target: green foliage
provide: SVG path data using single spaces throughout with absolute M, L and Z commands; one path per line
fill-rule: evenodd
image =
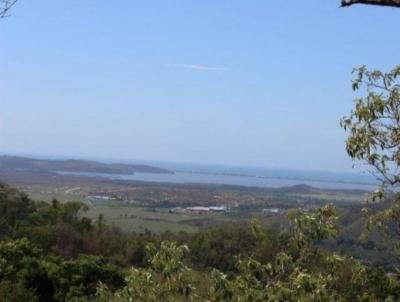
M 329 205 L 314 212 L 293 213 L 291 218 L 294 223 L 293 240 L 297 243 L 300 250 L 292 255 L 283 252 L 278 254 L 273 262 L 263 264 L 251 258 L 244 261 L 239 262 L 239 273 L 232 279 L 217 271 L 212 272 L 213 286 L 212 293 L 215 301 L 357 301 L 361 300 L 370 301 L 380 301 L 392 298 L 399 299 L 399 285 L 395 279 L 389 278 L 380 271 L 370 270 L 357 261 L 313 249 L 310 243 L 328 238 L 337 234 L 336 219 L 333 207 Z
M 314 249 L 311 243 L 337 235 L 335 210 L 330 204 L 313 212 L 301 212 L 293 214 L 292 220 L 294 224 L 292 240 L 298 244 L 299 249 L 292 255 L 285 252 L 278 253 L 273 261 L 265 263 L 249 258 L 237 261 L 237 273 L 229 276 L 215 269 L 210 273 L 210 289 L 206 292 L 197 292 L 188 268 L 184 263 L 184 256 L 187 251 L 186 245 L 178 246 L 174 243 L 168 242 L 163 242 L 158 250 L 153 245 L 148 248 L 151 266 L 146 269 L 132 269 L 126 280 L 127 284 L 124 288 L 113 293 L 103 284 L 98 287 L 97 297 L 98 301 L 209 301 L 347 301 L 395 301 L 400 299 L 400 286 L 397 280 L 388 276 L 381 270 L 371 269 L 354 260 Z
M 100 218 L 96 225 L 79 215 L 81 208 L 80 203 L 62 204 L 54 200 L 51 204 L 35 203 L 11 188 L 4 186 L 0 190 L 9 228 L 8 238 L 0 241 L 0 301 L 201 301 L 395 301 L 400 299 L 400 286 L 397 276 L 388 276 L 383 270 L 366 266 L 355 260 L 323 250 L 321 243 L 338 234 L 336 209 L 330 204 L 311 211 L 297 211 L 289 213 L 289 231 L 264 230 L 257 219 L 249 225 L 206 230 L 192 235 L 181 233 L 177 234 L 167 233 L 157 235 L 147 232 L 140 234 L 124 234 L 115 228 L 107 226 Z M 22 209 L 21 215 L 13 209 Z
M 386 73 L 376 70 L 371 71 L 363 66 L 355 70 L 356 76 L 351 87 L 356 91 L 360 90 L 367 95 L 356 99 L 355 109 L 351 112 L 350 116 L 342 119 L 341 125 L 349 134 L 346 143 L 346 149 L 352 159 L 364 161 L 370 167 L 372 172 L 381 182 L 381 187 L 372 194 L 372 201 L 385 201 L 390 200 L 390 204 L 386 203 L 383 207 L 370 206 L 363 209 L 367 219 L 367 226 L 370 228 L 374 226 L 390 235 L 399 239 L 400 223 L 400 199 L 398 193 L 400 182 L 399 168 L 400 164 L 400 65 Z
M 190 258 L 191 262 L 198 268 L 204 267 L 217 268 L 225 272 L 231 272 L 235 270 L 236 258 L 237 255 L 248 256 L 257 250 L 261 255 L 262 253 L 257 245 L 261 242 L 252 234 L 249 226 L 241 227 L 228 226 L 224 229 L 212 229 L 204 231 L 194 235 L 188 242 L 191 251 Z
M 393 186 L 400 183 L 400 177 L 397 172 L 400 162 L 400 84 L 399 80 L 400 72 L 400 66 L 398 66 L 388 73 L 384 73 L 378 70 L 370 71 L 364 66 L 354 70 L 356 76 L 352 84 L 352 88 L 356 91 L 360 90 L 365 91 L 366 96 L 355 99 L 356 104 L 354 109 L 349 116 L 342 119 L 341 124 L 344 129 L 349 132 L 349 136 L 346 142 L 346 149 L 351 158 L 365 161 L 369 166 L 373 168 L 372 172 L 381 180 L 384 186 L 388 185 Z
M 57 301 L 69 300 L 78 297 L 89 297 L 95 294 L 99 282 L 107 284 L 114 289 L 123 285 L 123 276 L 120 269 L 111 265 L 107 264 L 106 260 L 99 257 L 91 256 L 81 256 L 76 259 L 66 261 L 59 259 L 49 259 L 45 262 L 43 264 L 54 287 L 54 299 Z
M 4 184 L 0 183 L 0 239 L 7 238 L 5 237 L 13 236 L 17 227 L 19 222 L 25 219 L 29 214 L 33 212 L 34 208 L 34 203 L 23 193 Z
M 24 261 L 27 259 L 40 257 L 41 251 L 31 244 L 28 239 L 24 238 L 15 241 L 0 241 L 0 278 L 6 278 L 8 279 L 13 276 L 24 266 Z
M 289 218 L 293 224 L 293 240 L 299 248 L 309 245 L 314 242 L 326 239 L 335 236 L 338 232 L 337 217 L 333 205 L 329 204 L 325 206 L 320 208 L 313 212 L 301 211 L 297 214 L 293 213 L 289 213 Z
M 151 268 L 147 269 L 131 269 L 126 278 L 126 286 L 119 290 L 113 294 L 109 292 L 108 288 L 102 284 L 98 288 L 97 297 L 98 301 L 179 301 L 194 298 L 193 292 L 194 288 L 191 281 L 190 270 L 183 262 L 183 258 L 188 252 L 188 247 L 185 245 L 178 245 L 173 242 L 162 242 L 159 249 L 152 245 L 147 246 L 148 256 L 150 258 Z
M 18 302 L 25 301 L 34 302 L 38 302 L 38 298 L 32 290 L 28 289 L 20 282 L 14 282 L 6 280 L 2 281 L 0 281 L 0 301 L 9 302 Z

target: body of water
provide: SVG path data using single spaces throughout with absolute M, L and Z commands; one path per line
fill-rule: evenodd
M 168 183 L 177 183 L 182 184 L 186 183 L 197 184 L 215 184 L 234 185 L 252 187 L 276 188 L 303 184 L 318 188 L 331 189 L 357 189 L 370 191 L 376 189 L 377 185 L 371 180 L 367 180 L 360 176 L 351 178 L 351 175 L 346 175 L 317 172 L 302 172 L 296 171 L 292 172 L 279 170 L 279 173 L 273 173 L 273 171 L 269 171 L 263 175 L 257 171 L 259 175 L 251 175 L 250 171 L 236 171 L 189 171 L 175 170 L 175 174 L 137 173 L 130 175 L 95 173 L 86 173 L 58 172 L 63 174 L 89 176 L 96 177 L 103 177 L 111 179 Z

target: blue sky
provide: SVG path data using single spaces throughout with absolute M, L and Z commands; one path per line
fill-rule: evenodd
M 338 121 L 351 110 L 355 96 L 350 88 L 351 68 L 364 64 L 374 68 L 389 69 L 399 63 L 400 45 L 397 32 L 400 27 L 400 10 L 362 6 L 339 9 L 339 0 L 279 1 L 208 0 L 196 1 L 138 1 L 126 0 L 106 1 L 50 0 L 36 1 L 20 0 L 9 18 L 0 21 L 0 151 L 7 153 L 39 154 L 148 160 L 161 160 L 323 170 L 351 170 L 351 163 L 344 150 L 345 135 Z

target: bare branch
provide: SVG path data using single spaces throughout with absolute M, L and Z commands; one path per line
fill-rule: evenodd
M 12 7 L 16 4 L 18 0 L 0 0 L 0 18 L 4 18 L 8 16 L 8 13 Z
M 370 5 L 385 6 L 396 7 L 400 7 L 400 0 L 342 0 L 341 3 L 341 7 L 345 7 L 350 6 L 356 4 L 365 4 Z

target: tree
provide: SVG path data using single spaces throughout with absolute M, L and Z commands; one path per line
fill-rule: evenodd
M 384 73 L 378 70 L 374 70 L 370 71 L 364 66 L 354 70 L 356 76 L 352 83 L 352 87 L 354 91 L 362 90 L 366 93 L 366 97 L 360 97 L 355 100 L 356 104 L 355 108 L 348 117 L 342 119 L 341 123 L 342 127 L 350 133 L 346 143 L 346 150 L 352 159 L 364 161 L 368 166 L 372 168 L 371 172 L 381 181 L 383 187 L 396 187 L 400 185 L 400 77 L 400 65 L 388 73 Z
M 368 215 L 368 224 L 377 226 L 398 239 L 400 238 L 400 196 L 399 192 L 400 182 L 400 65 L 389 72 L 385 73 L 378 70 L 369 70 L 364 66 L 354 70 L 356 76 L 352 83 L 353 90 L 364 92 L 366 96 L 357 98 L 355 108 L 348 117 L 343 118 L 341 122 L 342 127 L 349 133 L 346 143 L 346 150 L 352 159 L 361 161 L 369 167 L 370 172 L 380 180 L 382 186 L 372 194 L 372 201 L 385 201 L 391 204 L 382 206 L 372 214 L 369 208 L 363 209 Z
M 400 7 L 400 0 L 342 0 L 341 2 L 341 6 L 344 7 L 350 6 L 356 4 L 361 4 L 374 5 L 383 6 Z
M 17 3 L 18 0 L 0 0 L 0 18 L 3 18 L 9 16 L 9 12 L 13 6 Z
M 142 301 L 147 301 L 151 302 L 162 301 L 197 301 L 196 296 L 193 292 L 195 288 L 193 287 L 191 277 L 191 269 L 184 264 L 184 257 L 190 251 L 186 245 L 177 245 L 175 242 L 163 241 L 158 249 L 153 244 L 146 247 L 148 256 L 150 261 L 150 268 L 133 268 L 129 271 L 125 280 L 127 285 L 114 293 L 112 293 L 106 284 L 100 283 L 97 289 L 97 302 Z

